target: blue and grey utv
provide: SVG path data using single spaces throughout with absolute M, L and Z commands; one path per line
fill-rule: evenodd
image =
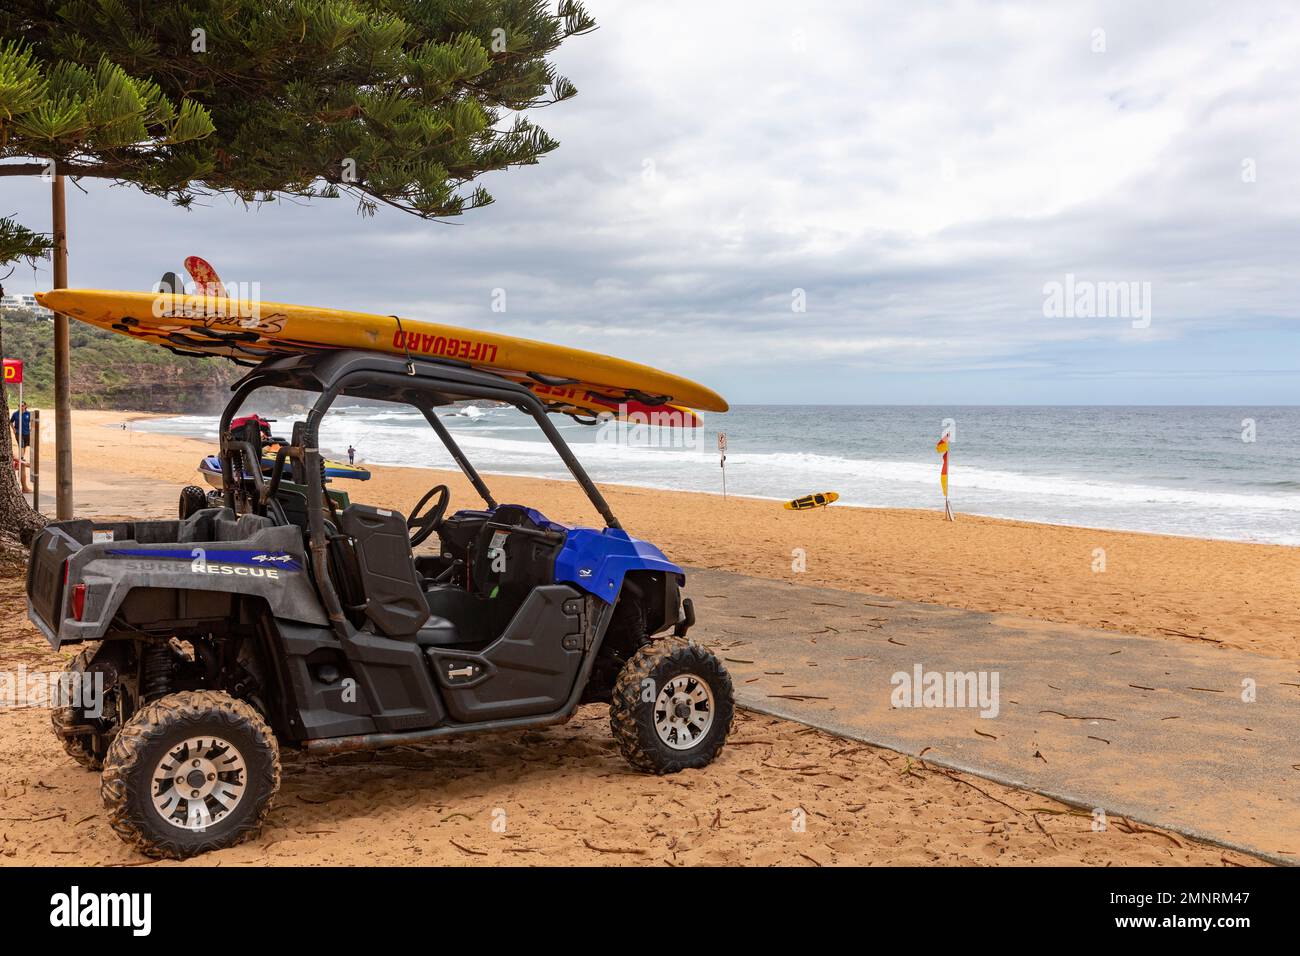
M 68 683 L 96 691 L 67 701 L 53 715 L 54 730 L 73 759 L 102 773 L 101 791 L 115 831 L 148 855 L 177 858 L 237 843 L 258 831 L 280 783 L 280 746 L 327 753 L 423 742 L 465 733 L 533 728 L 566 722 L 583 702 L 608 702 L 613 733 L 628 762 L 644 772 L 666 773 L 708 765 L 724 746 L 733 718 L 733 691 L 727 672 L 714 655 L 684 639 L 695 618 L 690 600 L 681 600 L 684 572 L 652 545 L 628 536 L 530 389 L 492 374 L 448 364 L 351 351 L 267 359 L 238 382 L 220 423 L 223 488 L 211 498 L 195 487 L 182 494 L 179 520 L 98 523 L 81 519 L 50 524 L 34 544 L 27 582 L 29 615 L 55 648 L 79 643 Z M 396 511 L 359 504 L 326 485 L 318 443 L 321 421 L 338 396 L 406 403 L 421 412 L 483 501 L 482 507 L 449 512 L 449 487 L 434 486 L 405 518 Z M 468 398 L 511 404 L 535 420 L 604 520 L 603 530 L 566 527 L 525 506 L 498 503 L 437 415 L 437 407 Z M 259 428 L 231 428 L 237 413 L 256 390 L 273 387 L 318 393 L 310 411 L 264 473 Z M 437 551 L 414 551 L 436 535 Z

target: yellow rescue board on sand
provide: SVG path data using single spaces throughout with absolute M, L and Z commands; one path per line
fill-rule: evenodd
M 275 355 L 348 348 L 453 361 L 495 373 L 527 386 L 555 411 L 584 413 L 617 412 L 620 403 L 649 411 L 684 412 L 687 425 L 699 424 L 691 408 L 725 413 L 729 405 L 718 393 L 688 379 L 636 363 L 596 353 L 506 335 L 391 316 L 300 305 L 165 293 L 60 289 L 35 295 L 45 307 L 107 330 L 185 352 L 256 361 Z
M 828 505 L 838 500 L 840 496 L 835 492 L 825 492 L 812 494 L 786 502 L 783 507 L 788 510 L 810 510 Z

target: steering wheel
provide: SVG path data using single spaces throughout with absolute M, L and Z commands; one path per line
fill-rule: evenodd
M 448 486 L 440 484 L 430 489 L 417 503 L 406 522 L 410 539 L 410 543 L 413 548 L 421 544 L 438 529 L 449 505 L 450 493 Z M 439 496 L 437 501 L 427 513 L 421 515 L 421 511 L 434 495 Z

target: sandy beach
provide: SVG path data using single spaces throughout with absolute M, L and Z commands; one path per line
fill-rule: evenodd
M 1086 810 L 773 717 L 741 712 L 730 744 L 713 767 L 660 779 L 629 772 L 610 738 L 606 708 L 589 705 L 567 725 L 546 730 L 322 759 L 286 755 L 283 789 L 263 835 L 253 842 L 191 861 L 201 865 L 404 864 L 707 864 L 768 865 L 925 864 L 1252 865 L 1255 858 L 1121 819 L 1097 833 Z M 1297 657 L 1300 613 L 1276 597 L 1300 577 L 1297 549 L 1027 524 L 963 516 L 949 525 L 936 513 L 841 508 L 794 514 L 766 501 L 606 486 L 607 498 L 628 529 L 659 544 L 676 561 L 751 575 L 1245 650 L 1285 658 Z M 0 711 L 0 864 L 141 864 L 142 860 L 111 834 L 99 803 L 97 779 L 67 761 L 50 733 L 44 710 L 26 708 Z M 140 418 L 126 413 L 75 413 L 78 511 L 98 515 L 168 515 L 181 485 L 200 482 L 194 466 L 210 448 L 203 442 L 120 427 Z M 448 481 L 455 505 L 473 506 L 475 495 L 461 476 L 421 469 L 377 467 L 370 483 L 348 487 L 361 500 L 405 510 L 432 484 Z M 6 667 L 57 668 L 72 652 L 53 653 L 24 618 L 20 581 L 10 578 L 0 591 Z M 528 502 L 559 521 L 597 523 L 576 487 L 552 481 L 492 476 L 489 483 L 500 500 Z M 795 548 L 806 552 L 806 572 L 792 570 Z M 1098 548 L 1105 551 L 1105 571 L 1093 571 Z M 492 828 L 504 813 L 505 833 Z
M 194 866 L 409 865 L 1092 865 L 1254 866 L 1256 858 L 1119 818 L 1097 833 L 1086 810 L 773 717 L 740 711 L 729 744 L 711 767 L 661 778 L 630 771 L 611 738 L 607 707 L 588 705 L 563 727 L 323 758 L 284 751 L 283 785 L 262 834 L 254 841 L 178 864 Z M 99 798 L 99 777 L 68 760 L 50 731 L 46 709 L 0 709 L 0 866 L 40 865 L 159 866 L 136 854 L 111 831 Z M 26 619 L 20 578 L 0 580 L 0 626 L 5 668 L 56 669 L 75 652 L 54 653 Z

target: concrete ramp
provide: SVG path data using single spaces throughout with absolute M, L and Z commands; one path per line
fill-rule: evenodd
M 1189 641 L 1154 639 L 787 583 L 697 568 L 687 574 L 699 621 L 690 636 L 720 653 L 732 673 L 741 705 L 1015 786 L 1028 788 L 1080 807 L 1155 825 L 1287 863 L 1300 862 L 1300 664 Z

